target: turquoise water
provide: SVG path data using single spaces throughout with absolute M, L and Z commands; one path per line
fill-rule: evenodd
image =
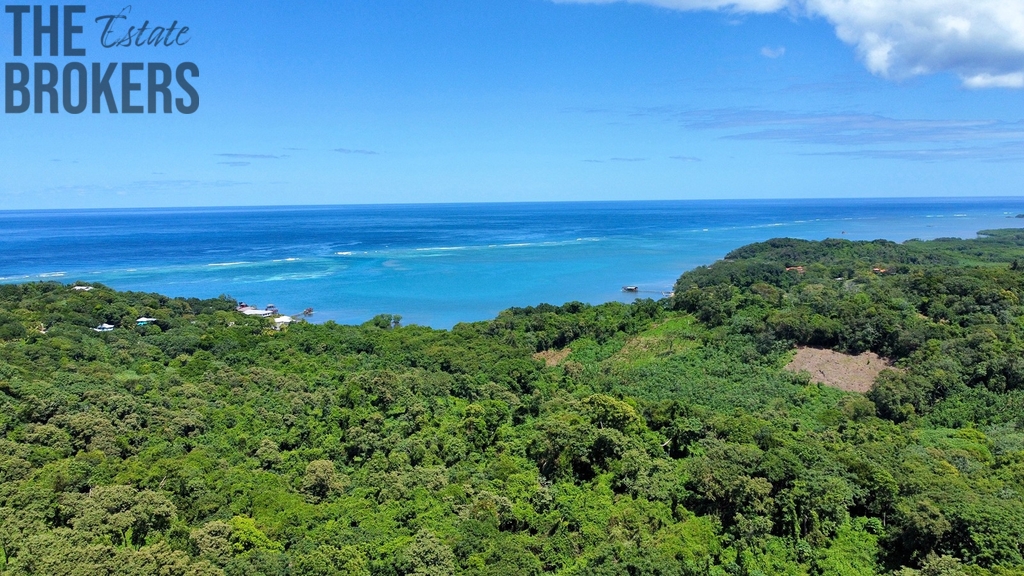
M 993 199 L 912 199 L 631 202 L 231 208 L 0 212 L 0 283 L 46 280 L 100 282 L 118 289 L 158 292 L 174 296 L 210 297 L 225 293 L 259 307 L 273 302 L 284 314 L 315 308 L 314 321 L 362 322 L 379 313 L 401 314 L 406 322 L 441 327 L 493 317 L 504 308 L 542 303 L 629 301 L 637 296 L 621 292 L 622 285 L 638 285 L 642 296 L 660 297 L 683 271 L 716 260 L 738 246 L 775 237 L 906 240 L 910 238 L 973 237 L 979 229 L 1024 226 L 1024 220 L 1011 217 L 1024 212 L 1024 198 Z

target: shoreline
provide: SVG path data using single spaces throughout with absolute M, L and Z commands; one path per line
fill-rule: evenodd
M 270 320 L 239 313 L 236 300 L 166 299 L 158 295 L 69 288 L 57 283 L 0 286 L 0 429 L 3 445 L 0 509 L 16 527 L 1 550 L 10 566 L 63 566 L 69 558 L 86 558 L 97 572 L 114 573 L 128 561 L 198 568 L 279 565 L 324 565 L 318 550 L 351 558 L 387 570 L 421 551 L 445 550 L 446 574 L 480 574 L 480 549 L 517 554 L 501 573 L 514 573 L 525 564 L 587 568 L 607 557 L 606 541 L 635 552 L 636 567 L 660 561 L 668 574 L 680 569 L 680 545 L 697 549 L 691 573 L 722 572 L 751 550 L 789 573 L 811 573 L 819 564 L 798 554 L 810 537 L 841 566 L 859 565 L 857 574 L 876 574 L 911 565 L 935 551 L 981 566 L 1021 566 L 1015 519 L 1024 518 L 1023 478 L 1005 472 L 1021 455 L 1024 334 L 1024 231 L 1014 227 L 972 240 L 837 243 L 782 239 L 745 245 L 713 264 L 681 274 L 672 302 L 509 309 L 487 322 L 446 330 L 405 326 L 387 314 L 358 326 L 301 325 L 273 332 Z M 928 486 L 930 510 L 972 534 L 927 524 L 926 529 L 951 541 L 920 537 L 920 486 Z M 810 524 L 793 538 L 793 501 Z M 765 527 L 752 537 L 736 508 Z M 141 519 L 145 533 L 122 529 L 126 515 Z M 986 535 L 979 553 L 968 546 L 974 533 Z M 338 532 L 321 530 L 325 518 L 337 520 Z
M 911 238 L 974 237 L 979 229 L 1024 225 L 1012 216 L 1024 212 L 1024 200 L 917 199 L 909 206 L 887 200 L 800 201 L 799 209 L 777 208 L 795 203 L 759 202 L 776 208 L 748 211 L 735 201 L 701 201 L 701 210 L 679 208 L 698 201 L 547 204 L 464 205 L 459 211 L 422 204 L 413 210 L 348 207 L 338 210 L 279 211 L 238 209 L 150 214 L 143 219 L 124 211 L 67 212 L 55 220 L 52 214 L 0 218 L 11 232 L 0 241 L 10 263 L 0 273 L 0 284 L 48 280 L 98 282 L 118 289 L 209 297 L 227 294 L 248 302 L 272 303 L 289 310 L 317 309 L 317 322 L 361 323 L 382 310 L 402 315 L 408 322 L 442 328 L 487 319 L 502 309 L 544 302 L 627 302 L 633 299 L 619 291 L 625 284 L 666 293 L 679 272 L 714 262 L 734 248 L 773 237 L 907 240 Z M 28 270 L 30 274 L 15 274 L 7 270 Z
M 620 287 L 619 294 L 621 298 L 597 302 L 586 302 L 578 300 L 569 300 L 561 303 L 545 302 L 535 302 L 530 304 L 505 306 L 492 317 L 458 321 L 450 326 L 432 326 L 428 324 L 406 323 L 405 325 L 426 327 L 435 330 L 450 331 L 456 326 L 462 324 L 473 324 L 493 320 L 496 315 L 509 310 L 550 306 L 559 307 L 576 302 L 589 306 L 599 306 L 616 303 L 626 304 L 642 300 L 650 300 L 661 303 L 669 302 L 675 297 L 674 287 L 664 291 L 644 289 L 634 290 L 626 290 L 635 286 Z M 297 323 L 320 324 L 332 322 L 345 326 L 359 326 L 382 316 L 403 318 L 403 315 L 392 312 L 379 312 L 371 315 L 361 322 L 338 322 L 332 318 L 319 319 L 315 318 L 316 312 L 313 307 L 306 307 L 302 312 L 291 314 L 278 312 L 278 307 L 272 304 L 266 304 L 267 313 L 260 316 L 273 320 L 278 317 L 287 319 L 286 324 Z M 0 286 L 7 285 L 42 284 L 50 282 L 56 282 L 69 289 L 90 291 L 94 289 L 105 289 L 115 293 L 136 292 L 131 290 L 124 290 L 98 282 L 92 282 L 85 280 L 72 280 L 68 283 L 62 282 L 62 278 L 40 277 L 39 279 L 22 282 L 4 282 L 0 278 Z M 812 240 L 809 242 L 819 242 L 829 240 L 839 240 L 854 243 L 885 241 L 900 245 L 916 242 L 928 243 L 945 237 L 930 239 L 914 238 L 898 242 L 883 239 L 867 240 L 851 240 L 844 238 L 827 238 L 823 240 Z M 256 315 L 264 309 L 246 303 L 229 295 L 220 295 L 233 300 L 239 313 Z M 1023 225 L 1019 227 L 977 230 L 971 238 L 947 238 L 954 240 L 968 241 L 993 236 L 985 232 L 998 232 L 1006 230 L 1024 230 Z M 147 292 L 163 298 L 182 299 L 201 299 L 198 295 L 172 295 L 164 291 Z M 727 260 L 722 258 L 684 270 L 680 274 L 685 275 Z M 741 249 L 757 244 L 775 241 L 804 241 L 804 239 L 787 237 L 775 237 L 739 247 Z M 787 267 L 786 271 L 795 270 L 804 273 L 803 266 Z M 639 294 L 660 294 L 660 297 L 644 296 Z M 1012 218 L 1024 218 L 1023 214 Z

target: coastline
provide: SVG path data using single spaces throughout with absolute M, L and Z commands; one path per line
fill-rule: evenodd
M 478 574 L 482 554 L 504 555 L 503 574 L 523 565 L 584 570 L 608 561 L 607 542 L 631 552 L 613 565 L 724 573 L 736 566 L 782 566 L 785 573 L 804 573 L 828 565 L 854 567 L 856 575 L 889 572 L 941 554 L 947 564 L 969 563 L 980 576 L 1003 573 L 991 568 L 1024 565 L 1015 536 L 1024 513 L 1019 477 L 1005 472 L 1021 456 L 1022 346 L 1024 233 L 1017 227 L 970 240 L 846 242 L 781 239 L 743 246 L 725 259 L 680 275 L 673 300 L 506 309 L 491 320 L 439 331 L 381 316 L 361 325 L 297 325 L 273 331 L 270 320 L 237 311 L 235 300 L 170 299 L 157 294 L 76 289 L 54 283 L 0 284 L 0 511 L 5 519 L 2 568 L 14 574 L 48 572 L 116 573 L 125 563 L 192 568 L 213 575 L 266 566 L 318 566 L 336 556 L 370 574 L 409 564 L 425 549 L 444 556 L 444 574 Z M 980 553 L 966 547 L 972 535 L 943 527 L 917 523 L 922 496 L 933 513 L 986 536 Z M 831 351 L 814 359 L 824 378 L 792 367 L 798 347 Z M 876 363 L 868 376 L 841 364 Z M 737 498 L 726 485 L 754 492 L 756 499 Z M 681 545 L 699 550 L 693 560 L 678 557 Z M 752 535 L 743 520 L 755 519 L 763 529 Z M 791 522 L 795 501 L 805 522 Z M 799 556 L 814 541 L 814 557 Z
M 884 199 L 609 202 L 253 208 L 69 211 L 22 214 L 0 213 L 0 219 L 12 232 L 0 240 L 10 262 L 0 272 L 0 283 L 39 280 L 99 282 L 116 288 L 205 297 L 227 294 L 262 306 L 271 302 L 286 310 L 316 309 L 315 321 L 359 323 L 381 312 L 400 314 L 410 322 L 438 327 L 489 318 L 504 308 L 540 303 L 630 301 L 632 297 L 619 291 L 626 284 L 656 293 L 670 290 L 678 271 L 708 264 L 743 245 L 777 236 L 900 240 L 946 236 L 972 237 L 976 230 L 1020 223 L 1006 217 L 1024 212 L 1024 198 L 938 199 Z

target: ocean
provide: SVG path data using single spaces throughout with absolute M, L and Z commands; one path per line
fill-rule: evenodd
M 638 297 L 661 298 L 683 271 L 717 260 L 736 247 L 775 237 L 907 240 L 911 238 L 972 237 L 981 229 L 1024 227 L 1024 198 L 948 199 L 887 199 L 599 202 L 496 204 L 400 205 L 25 211 L 0 211 L 0 283 L 49 280 L 99 282 L 117 289 L 156 292 L 173 296 L 215 297 L 223 293 L 260 307 L 273 303 L 285 314 L 314 308 L 313 322 L 361 323 L 379 313 L 400 314 L 404 323 L 447 328 L 459 322 L 489 319 L 505 308 L 543 303 L 629 301 Z M 624 285 L 639 286 L 638 294 L 621 292 Z

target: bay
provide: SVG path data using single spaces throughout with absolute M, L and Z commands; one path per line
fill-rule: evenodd
M 157 292 L 173 296 L 213 297 L 223 293 L 261 307 L 273 303 L 285 314 L 314 308 L 313 321 L 363 322 L 379 313 L 401 314 L 404 322 L 447 328 L 459 322 L 493 318 L 501 309 L 542 303 L 630 301 L 638 296 L 660 298 L 683 271 L 715 261 L 739 246 L 780 236 L 809 239 L 842 238 L 854 240 L 969 237 L 986 228 L 1024 227 L 1024 198 L 576 202 L 568 203 L 383 205 L 29 211 L 0 211 L 0 283 L 49 280 L 99 282 L 121 290 Z M 641 293 L 622 293 L 623 285 L 639 286 Z

